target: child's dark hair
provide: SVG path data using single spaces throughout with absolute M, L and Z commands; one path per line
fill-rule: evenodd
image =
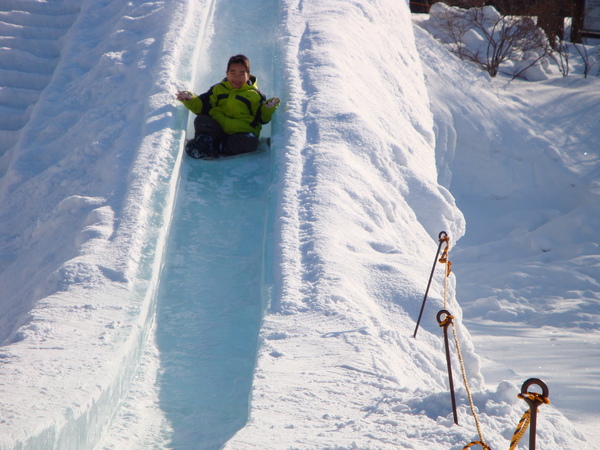
M 241 54 L 239 54 L 231 57 L 228 62 L 227 67 L 227 71 L 229 71 L 231 65 L 234 64 L 243 64 L 248 74 L 250 74 L 250 63 L 249 59 L 245 56 Z

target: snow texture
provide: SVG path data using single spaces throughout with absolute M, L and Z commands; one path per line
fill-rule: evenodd
M 538 449 L 593 448 L 598 437 L 600 256 L 596 231 L 600 226 L 599 79 L 584 78 L 574 49 L 571 75 L 563 77 L 551 59 L 535 67 L 534 81 L 489 76 L 472 64 L 458 59 L 440 37 L 435 14 L 411 16 L 407 3 L 390 0 L 177 0 L 146 2 L 139 0 L 0 0 L 0 409 L 0 449 L 291 449 L 459 449 L 479 438 L 453 343 L 451 347 L 459 424 L 453 424 L 444 342 L 435 315 L 444 307 L 453 314 L 470 389 L 486 442 L 494 449 L 506 448 L 527 404 L 516 396 L 526 378 L 541 378 L 548 384 L 551 404 L 538 409 Z M 228 57 L 246 53 L 263 92 L 283 99 L 258 153 L 221 161 L 193 161 L 181 149 L 193 118 L 173 96 L 179 88 L 202 92 L 223 77 Z M 444 266 L 435 262 L 439 232 L 448 233 L 452 272 L 444 284 Z M 417 338 L 413 336 L 433 262 L 434 273 Z M 478 46 L 482 37 L 470 32 L 468 44 Z

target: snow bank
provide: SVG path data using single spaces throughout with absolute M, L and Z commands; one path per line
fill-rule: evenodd
M 30 117 L 14 146 L 5 149 L 0 197 L 3 272 L 0 279 L 4 294 L 1 306 L 1 394 L 0 448 L 92 448 L 107 427 L 116 408 L 126 392 L 153 323 L 154 290 L 172 202 L 179 145 L 178 132 L 185 118 L 170 102 L 173 79 L 184 45 L 178 28 L 185 19 L 186 2 L 155 3 L 120 1 L 14 2 L 3 15 L 4 27 L 16 30 L 12 46 L 37 48 L 37 43 L 60 34 L 47 50 L 55 66 L 21 58 L 19 83 L 7 83 L 2 92 L 24 106 L 23 118 Z M 43 90 L 36 102 L 29 90 Z M 36 84 L 43 78 L 48 86 Z
M 305 2 L 285 1 L 281 3 L 282 26 L 280 30 L 286 106 L 274 131 L 273 146 L 283 149 L 277 153 L 277 190 L 279 198 L 275 267 L 282 270 L 276 274 L 269 314 L 264 318 L 249 424 L 229 442 L 225 448 L 461 448 L 476 436 L 463 390 L 459 410 L 461 427 L 452 427 L 443 351 L 435 314 L 443 305 L 439 275 L 427 306 L 423 328 L 417 340 L 411 337 L 437 244 L 437 234 L 445 229 L 455 241 L 464 233 L 464 220 L 447 190 L 437 182 L 433 123 L 419 55 L 416 50 L 407 6 L 396 2 Z M 454 300 L 454 280 L 451 276 L 449 308 L 457 316 L 470 383 L 477 392 L 476 403 L 486 425 L 489 442 L 496 447 L 503 446 L 519 420 L 514 387 L 499 387 L 496 392 L 483 392 L 479 364 L 466 330 L 460 324 L 461 309 Z
M 502 308 L 522 319 L 530 313 L 528 282 L 514 284 L 550 261 L 554 268 L 590 266 L 568 272 L 579 284 L 573 293 L 572 322 L 592 324 L 597 293 L 592 227 L 586 228 L 587 220 L 597 220 L 597 155 L 560 151 L 581 144 L 598 149 L 593 119 L 568 119 L 579 139 L 552 132 L 552 118 L 522 114 L 523 92 L 494 97 L 502 88 L 477 72 L 463 70 L 449 54 L 418 29 L 416 44 L 407 4 L 390 0 L 281 0 L 278 11 L 269 4 L 241 1 L 235 5 L 279 16 L 278 40 L 272 51 L 277 90 L 284 101 L 273 126 L 268 255 L 274 256 L 264 275 L 268 306 L 262 328 L 248 423 L 225 448 L 459 448 L 477 437 L 464 389 L 457 390 L 460 426 L 453 426 L 442 340 L 434 314 L 444 305 L 441 270 L 436 273 L 417 340 L 412 335 L 441 230 L 449 233 L 452 245 L 466 233 L 465 220 L 454 199 L 478 227 L 463 238 L 464 287 L 478 281 L 477 264 L 488 259 L 516 270 L 502 281 L 517 287 L 503 291 L 491 277 L 485 278 L 485 296 L 467 288 L 467 316 L 501 321 Z M 18 106 L 0 111 L 13 128 L 1 131 L 9 139 L 2 149 L 0 194 L 1 284 L 6 294 L 0 305 L 1 448 L 92 448 L 103 438 L 127 391 L 153 330 L 156 289 L 179 169 L 180 140 L 187 116 L 171 97 L 182 82 L 193 86 L 197 38 L 208 36 L 219 25 L 210 21 L 217 2 L 178 0 L 170 2 L 84 0 L 56 2 L 5 2 L 11 12 L 2 15 L 2 31 L 18 29 L 41 41 L 43 28 L 56 39 L 45 48 L 46 65 L 26 57 L 10 71 L 14 83 L 1 92 Z M 455 275 L 449 277 L 448 307 L 456 319 L 466 367 L 487 442 L 494 448 L 505 448 L 524 409 L 510 380 L 487 387 L 458 303 Z M 546 450 L 560 450 L 578 445 L 583 439 L 556 409 L 544 406 L 540 445 Z M 167 442 L 166 434 L 148 442 L 139 425 L 123 441 L 132 449 Z M 557 247 L 547 239 L 576 223 L 586 232 Z M 151 347 L 154 360 L 144 362 L 149 381 L 157 380 L 161 354 Z M 155 411 L 161 392 L 135 393 L 144 398 L 139 410 Z M 268 28 L 243 45 L 269 45 L 272 31 Z M 503 234 L 498 243 L 519 244 L 509 252 L 486 238 L 489 229 Z M 558 283 L 555 287 L 555 321 L 564 296 Z M 576 90 L 575 101 L 592 109 L 596 103 Z M 233 16 L 226 24 L 234 40 L 237 22 Z M 512 215 L 515 205 L 533 213 L 523 216 Z M 588 308 L 578 312 L 575 302 L 583 297 Z M 2 38 L 24 48 L 25 40 Z M 507 199 L 502 215 L 494 208 Z M 529 125 L 540 119 L 545 131 Z M 518 302 L 504 302 L 505 291 Z M 41 25 L 59 23 L 58 29 Z
M 492 80 L 483 71 L 450 55 L 446 48 L 417 26 L 415 30 L 420 55 L 423 59 L 437 135 L 436 151 L 441 182 L 451 190 L 467 220 L 467 232 L 455 248 L 453 259 L 457 280 L 458 299 L 464 309 L 466 325 L 473 334 L 478 354 L 483 358 L 485 381 L 494 386 L 501 380 L 521 380 L 526 376 L 542 377 L 550 387 L 553 405 L 586 431 L 588 443 L 577 443 L 584 448 L 592 448 L 597 431 L 597 404 L 600 392 L 591 373 L 598 358 L 598 257 L 596 232 L 600 215 L 597 184 L 600 138 L 596 130 L 600 125 L 596 110 L 600 101 L 597 78 L 584 78 L 579 60 L 572 55 L 572 74 L 568 77 L 554 76 L 547 81 L 533 83 L 500 76 Z M 420 17 L 415 21 L 430 30 L 430 22 Z M 559 73 L 555 66 L 546 73 Z
M 535 18 L 519 16 L 503 16 L 492 6 L 484 6 L 480 8 L 461 8 L 447 5 L 441 1 L 431 6 L 427 21 L 427 27 L 436 37 L 449 45 L 455 53 L 461 55 L 465 60 L 474 62 L 492 72 L 499 72 L 516 76 L 532 81 L 541 81 L 549 78 L 547 71 L 551 58 L 549 42 L 543 30 L 535 26 Z M 497 61 L 498 67 L 494 67 Z

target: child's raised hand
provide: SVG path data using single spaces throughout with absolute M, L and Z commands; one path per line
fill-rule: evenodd
M 192 98 L 192 94 L 190 92 L 186 91 L 178 91 L 176 95 L 177 100 L 183 101 L 187 101 L 191 99 Z
M 278 105 L 280 101 L 280 99 L 276 97 L 273 97 L 266 102 L 266 106 L 269 107 L 273 107 Z

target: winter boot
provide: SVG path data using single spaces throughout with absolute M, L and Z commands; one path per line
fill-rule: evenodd
M 192 139 L 187 142 L 185 148 L 186 153 L 191 157 L 195 159 L 216 157 L 217 153 L 214 140 L 212 136 L 205 134 L 200 134 L 194 139 Z

